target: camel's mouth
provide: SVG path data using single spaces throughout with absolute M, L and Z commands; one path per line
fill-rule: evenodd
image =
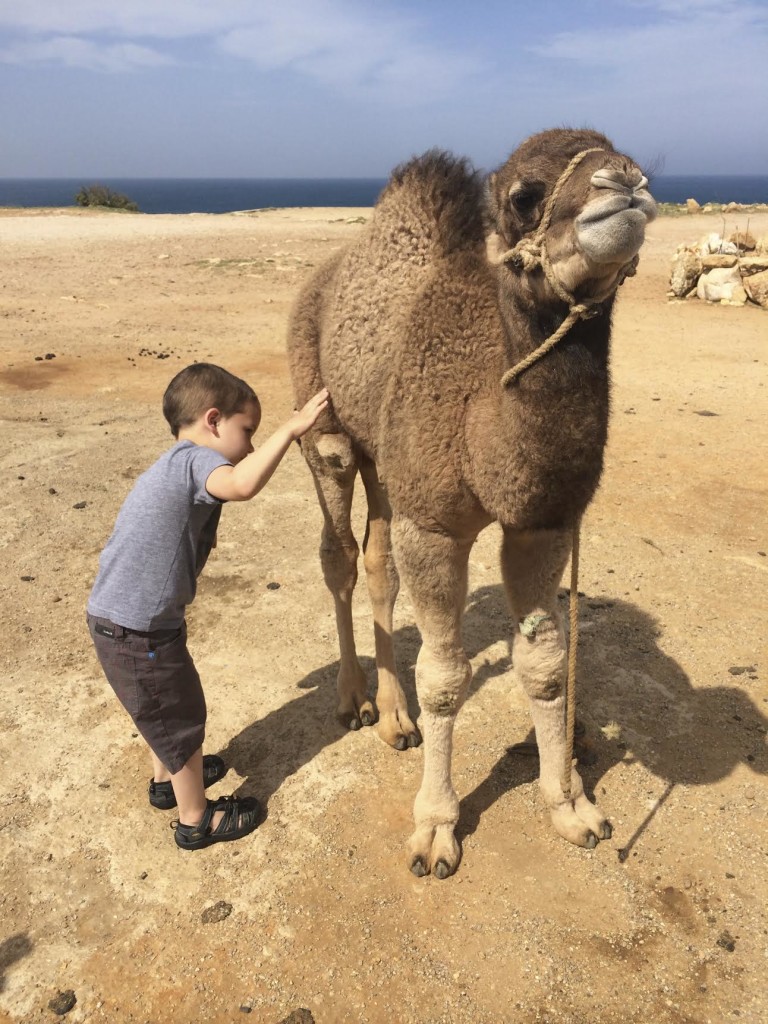
M 611 189 L 611 195 L 598 194 L 576 219 L 576 231 L 579 245 L 586 256 L 596 264 L 627 263 L 638 253 L 644 240 L 646 224 L 655 217 L 657 210 L 655 201 L 644 185 L 648 183 L 643 179 L 635 186 L 617 188 L 615 182 L 596 173 L 591 182 L 596 189 Z

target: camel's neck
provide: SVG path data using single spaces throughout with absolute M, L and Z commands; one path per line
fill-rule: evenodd
M 597 315 L 587 320 L 578 320 L 551 351 L 521 375 L 514 385 L 522 393 L 532 389 L 538 391 L 570 391 L 586 387 L 591 390 L 598 381 L 608 379 L 609 348 L 612 309 L 615 295 L 596 306 Z M 514 366 L 537 349 L 560 328 L 568 315 L 569 307 L 552 293 L 540 274 L 533 283 L 526 274 L 516 275 L 501 268 L 498 282 L 500 306 L 504 325 L 507 368 Z
M 498 379 L 473 415 L 471 446 L 475 453 L 473 489 L 485 509 L 502 522 L 521 529 L 568 527 L 583 511 L 593 495 L 601 473 L 609 410 L 609 369 L 608 362 L 612 298 L 603 304 L 601 315 L 575 324 L 556 346 L 505 388 Z M 506 368 L 514 366 L 555 332 L 567 315 L 568 309 L 561 301 L 537 301 L 523 290 L 500 286 L 500 306 L 503 320 Z

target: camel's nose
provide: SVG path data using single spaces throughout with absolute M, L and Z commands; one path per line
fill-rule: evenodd
M 650 221 L 656 215 L 656 206 L 655 201 L 648 189 L 648 180 L 637 167 L 625 168 L 605 167 L 592 174 L 591 185 L 597 189 L 608 189 L 627 199 L 627 208 L 636 208 L 642 211 Z
M 630 196 L 636 192 L 647 189 L 648 179 L 636 168 L 628 171 L 615 168 L 604 168 L 594 173 L 591 179 L 591 184 L 597 188 L 608 188 Z

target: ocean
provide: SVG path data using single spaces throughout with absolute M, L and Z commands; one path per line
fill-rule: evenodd
M 261 208 L 330 206 L 339 207 L 367 207 L 373 205 L 386 180 L 382 178 L 365 178 L 193 179 L 107 178 L 96 181 L 88 179 L 0 179 L 0 206 L 29 207 L 57 207 L 74 205 L 74 197 L 81 187 L 98 183 L 127 196 L 145 213 L 220 213 Z M 659 202 L 683 203 L 690 197 L 702 204 L 709 202 L 768 203 L 768 175 L 754 176 L 659 176 L 652 181 L 651 189 Z

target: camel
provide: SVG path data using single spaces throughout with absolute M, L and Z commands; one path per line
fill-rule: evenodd
M 380 738 L 401 751 L 423 742 L 396 673 L 391 624 L 401 576 L 409 592 L 422 642 L 415 669 L 424 745 L 423 779 L 414 804 L 415 829 L 407 845 L 413 873 L 446 878 L 457 869 L 461 853 L 455 834 L 460 805 L 450 777 L 454 721 L 469 689 L 471 670 L 460 639 L 470 551 L 480 531 L 495 521 L 502 527 L 501 569 L 512 621 L 512 670 L 528 695 L 539 751 L 540 789 L 558 834 L 586 849 L 612 834 L 604 813 L 586 796 L 578 773 L 567 758 L 564 698 L 566 639 L 556 597 L 570 555 L 574 530 L 599 485 L 608 423 L 611 314 L 617 288 L 635 268 L 646 227 L 657 210 L 641 169 L 597 131 L 562 128 L 542 132 L 524 141 L 500 168 L 485 178 L 465 160 L 434 149 L 394 170 L 362 235 L 319 267 L 297 298 L 289 323 L 288 351 L 296 399 L 300 405 L 325 385 L 333 403 L 302 443 L 324 516 L 320 553 L 325 581 L 334 598 L 339 641 L 338 712 L 346 727 L 378 725 Z M 356 652 L 351 607 L 359 550 L 349 517 L 356 474 L 360 473 L 369 509 L 363 551 L 374 623 L 378 688 L 374 702 Z

